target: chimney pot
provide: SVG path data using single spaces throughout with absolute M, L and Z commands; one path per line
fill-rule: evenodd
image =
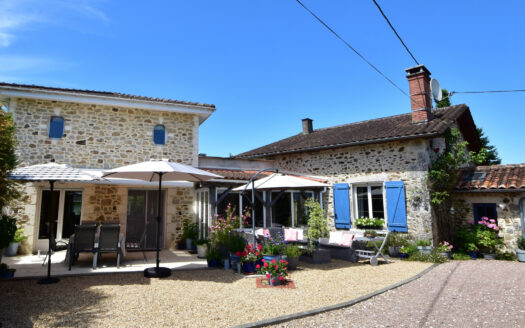
M 302 119 L 302 134 L 309 134 L 313 132 L 313 120 L 309 118 L 304 118 L 306 119 Z
M 432 118 L 432 105 L 430 85 L 430 71 L 423 65 L 419 65 L 417 66 L 406 69 L 409 86 L 411 103 L 412 119 L 413 124 L 429 122 Z

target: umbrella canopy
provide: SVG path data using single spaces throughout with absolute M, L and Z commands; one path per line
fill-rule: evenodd
M 255 181 L 254 184 L 255 189 L 260 190 L 289 189 L 321 188 L 329 186 L 330 185 L 309 178 L 276 173 L 264 178 Z M 249 185 L 245 185 L 232 189 L 235 191 L 241 191 L 252 188 L 250 183 Z
M 133 164 L 109 170 L 104 172 L 103 177 L 130 179 L 149 181 L 158 181 L 161 175 L 163 181 L 188 181 L 193 182 L 204 181 L 216 178 L 223 178 L 221 176 L 211 173 L 186 165 L 165 160 L 152 160 L 150 161 Z
M 8 177 L 13 180 L 32 181 L 91 181 L 97 179 L 97 177 L 88 173 L 72 167 L 66 164 L 48 163 L 44 164 L 40 164 L 18 168 L 8 173 Z

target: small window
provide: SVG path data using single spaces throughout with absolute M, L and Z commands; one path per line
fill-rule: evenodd
M 164 145 L 166 142 L 166 138 L 165 127 L 162 125 L 156 125 L 154 129 L 153 138 L 154 143 L 158 145 Z
M 64 131 L 64 119 L 61 117 L 51 117 L 49 128 L 49 137 L 51 138 L 55 138 L 57 139 L 62 138 Z
M 383 186 L 375 185 L 369 186 L 359 186 L 354 189 L 355 200 L 356 206 L 356 210 L 358 218 L 365 217 L 372 217 L 384 219 L 384 209 L 383 190 Z

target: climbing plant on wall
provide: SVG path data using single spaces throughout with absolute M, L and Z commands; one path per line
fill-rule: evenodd
M 10 112 L 6 113 L 2 110 L 0 110 L 0 212 L 3 207 L 9 205 L 14 200 L 18 199 L 21 193 L 17 190 L 18 184 L 13 181 L 8 179 L 8 172 L 14 169 L 17 164 L 17 159 L 15 153 L 15 129 Z

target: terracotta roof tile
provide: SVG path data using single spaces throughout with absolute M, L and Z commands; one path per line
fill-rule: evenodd
M 434 119 L 425 124 L 412 124 L 411 113 L 348 124 L 315 130 L 308 134 L 300 134 L 236 155 L 237 158 L 251 158 L 264 157 L 281 154 L 325 149 L 356 145 L 365 143 L 384 142 L 393 140 L 435 136 L 441 134 L 460 118 L 462 119 L 459 125 L 475 127 L 469 109 L 466 105 L 458 105 L 434 110 Z M 477 143 L 474 139 L 472 144 Z
M 455 189 L 458 191 L 469 191 L 514 190 L 525 190 L 525 164 L 510 164 L 507 165 L 479 166 L 475 168 L 468 168 L 462 169 L 459 173 L 458 182 Z

